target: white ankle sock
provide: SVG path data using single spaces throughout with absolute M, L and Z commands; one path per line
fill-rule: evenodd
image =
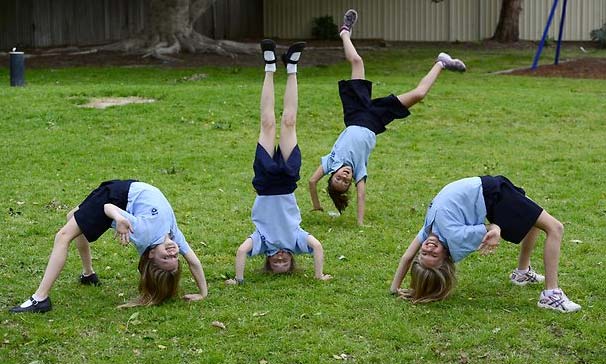
M 32 301 L 29 298 L 20 305 L 21 308 L 26 308 L 32 306 Z M 43 300 L 44 299 L 41 299 L 34 294 L 31 297 L 35 300 L 39 302 Z
M 266 63 L 265 66 L 265 72 L 275 72 L 276 70 L 276 63 Z
M 288 63 L 286 67 L 286 70 L 287 74 L 297 73 L 297 64 Z
M 521 270 L 516 268 L 516 273 L 520 274 L 524 274 L 529 272 L 530 271 L 530 267 L 524 270 Z

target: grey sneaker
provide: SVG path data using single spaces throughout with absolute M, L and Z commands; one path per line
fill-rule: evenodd
M 351 33 L 351 31 L 353 27 L 357 21 L 358 17 L 356 10 L 352 9 L 350 9 L 345 12 L 343 20 L 343 23 L 339 31 L 340 34 L 343 30 L 345 30 Z
M 552 295 L 546 295 L 544 291 L 541 292 L 539 300 L 537 306 L 541 308 L 551 309 L 565 313 L 579 311 L 582 307 L 572 301 L 566 296 L 562 290 L 558 289 L 553 291 Z
M 524 286 L 528 284 L 539 283 L 544 282 L 545 278 L 544 276 L 537 273 L 530 266 L 528 271 L 524 273 L 519 273 L 515 270 L 511 273 L 510 277 L 510 281 L 515 285 Z
M 438 55 L 437 60 L 437 62 L 441 62 L 444 68 L 451 71 L 461 72 L 465 72 L 466 71 L 466 67 L 464 63 L 462 61 L 458 59 L 454 59 L 449 55 L 446 53 L 442 52 Z

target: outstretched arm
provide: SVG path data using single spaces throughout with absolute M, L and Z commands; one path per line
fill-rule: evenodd
M 248 253 L 253 249 L 252 239 L 249 237 L 242 243 L 238 249 L 236 254 L 235 267 L 235 279 L 229 279 L 225 281 L 225 284 L 232 285 L 238 284 L 243 282 L 244 278 L 243 276 L 246 260 Z
M 188 294 L 184 295 L 183 299 L 190 301 L 195 301 L 204 299 L 208 294 L 207 284 L 205 278 L 204 272 L 201 263 L 196 255 L 193 250 L 191 250 L 183 256 L 188 264 L 190 271 L 196 282 L 200 292 L 196 294 Z
M 401 286 L 402 282 L 412 263 L 417 253 L 421 246 L 421 243 L 416 236 L 401 258 L 390 288 L 390 292 L 394 294 L 398 292 Z
M 357 193 L 357 219 L 358 225 L 362 225 L 364 224 L 365 202 L 365 196 L 366 186 L 365 179 L 361 179 L 356 185 Z
M 323 256 L 324 258 L 323 248 L 320 242 L 316 238 L 309 234 L 307 238 L 307 243 L 313 250 L 314 264 L 315 278 L 324 281 L 329 280 L 333 277 L 323 273 Z
M 134 232 L 133 228 L 129 220 L 122 215 L 121 212 L 122 210 L 118 207 L 107 202 L 104 206 L 104 212 L 106 216 L 110 218 L 116 222 L 116 232 L 115 236 L 119 238 L 120 242 L 124 245 L 128 244 L 129 240 L 130 234 Z
M 320 165 L 309 179 L 309 191 L 313 206 L 313 210 L 317 210 L 321 211 L 323 210 L 320 203 L 318 196 L 317 187 L 317 182 L 324 177 L 324 171 L 322 165 Z

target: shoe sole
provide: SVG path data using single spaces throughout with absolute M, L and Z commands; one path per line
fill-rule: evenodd
M 548 309 L 564 313 L 569 313 L 576 312 L 581 310 L 581 308 L 580 308 L 573 310 L 561 310 L 563 309 L 553 307 L 549 305 L 538 302 L 537 305 L 540 308 Z

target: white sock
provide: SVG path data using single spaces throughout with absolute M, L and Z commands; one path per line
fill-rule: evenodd
M 344 29 L 340 31 L 339 35 L 341 38 L 344 32 L 351 33 L 349 30 L 345 29 Z
M 26 308 L 32 306 L 32 301 L 29 299 L 28 299 L 19 306 L 22 308 Z M 32 298 L 35 300 L 39 302 L 43 300 L 41 299 L 34 294 L 33 293 Z
M 88 277 L 94 274 L 95 274 L 94 270 L 93 272 L 89 274 L 85 274 L 83 271 L 82 275 L 84 277 Z
M 264 51 L 263 56 L 263 57 L 266 62 L 269 61 L 275 61 L 275 53 L 272 51 Z M 266 63 L 265 66 L 265 72 L 275 72 L 276 70 L 276 64 L 275 62 L 273 63 Z
M 442 69 L 445 69 L 445 65 L 444 62 L 440 61 L 436 62 L 442 66 Z
M 276 70 L 276 63 L 266 63 L 265 66 L 265 72 L 275 72 Z
M 297 73 L 297 64 L 287 63 L 286 70 L 287 74 Z
M 530 270 L 530 266 L 529 268 L 524 270 L 516 269 L 516 273 L 520 274 L 524 274 L 529 272 Z
M 542 291 L 543 296 L 549 296 L 555 293 L 561 294 L 561 290 L 558 288 L 555 289 L 545 290 Z

